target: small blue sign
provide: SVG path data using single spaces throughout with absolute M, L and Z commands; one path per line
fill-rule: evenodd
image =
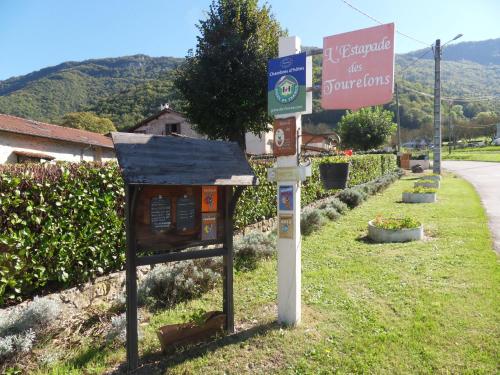
M 293 211 L 294 204 L 293 199 L 293 186 L 289 185 L 280 185 L 279 188 L 279 210 L 282 211 Z
M 268 113 L 271 115 L 280 115 L 306 111 L 306 53 L 297 54 L 269 60 L 268 65 Z

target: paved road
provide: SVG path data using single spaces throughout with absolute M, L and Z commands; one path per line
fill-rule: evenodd
M 490 229 L 493 235 L 495 251 L 500 255 L 500 163 L 465 161 L 442 161 L 442 167 L 455 173 L 472 183 L 479 194 L 488 216 Z

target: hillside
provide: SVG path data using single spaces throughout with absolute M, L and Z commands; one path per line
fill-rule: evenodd
M 68 112 L 81 110 L 86 107 L 91 106 L 111 95 L 129 91 L 138 85 L 157 79 L 162 73 L 178 66 L 182 59 L 170 57 L 151 57 L 143 55 L 135 55 L 124 57 L 86 60 L 81 62 L 67 62 L 22 76 L 11 78 L 0 82 L 0 112 L 51 122 L 58 122 L 63 115 Z
M 495 65 L 500 65 L 500 38 L 492 39 L 482 41 L 464 42 L 446 45 L 443 49 L 442 54 L 443 59 L 449 61 L 469 61 L 484 65 L 494 64 Z M 402 55 L 403 57 L 414 58 L 421 56 L 426 51 L 422 49 Z M 423 57 L 426 59 L 433 59 L 432 52 Z
M 172 84 L 173 70 L 184 60 L 180 58 L 136 55 L 132 56 L 64 63 L 22 76 L 0 81 L 0 112 L 57 123 L 66 112 L 89 110 L 112 119 L 118 129 L 129 127 L 158 110 L 160 104 L 169 103 L 178 110 L 182 110 L 182 103 Z M 442 68 L 442 85 L 444 97 L 474 98 L 488 96 L 500 97 L 500 38 L 486 41 L 460 43 L 445 47 Z M 424 59 L 416 61 L 416 57 L 421 56 L 422 50 L 396 56 L 396 79 L 400 86 L 401 117 L 402 127 L 416 128 L 432 120 L 432 99 L 410 90 L 433 94 L 434 64 L 431 51 Z M 319 105 L 319 94 L 315 94 L 314 113 L 304 117 L 304 122 L 312 129 L 332 129 L 345 111 L 322 111 Z M 464 115 L 469 118 L 484 110 L 499 110 L 499 100 L 489 101 L 453 102 L 463 106 Z M 314 82 L 321 83 L 321 56 L 314 56 Z M 395 102 L 385 106 L 394 111 Z

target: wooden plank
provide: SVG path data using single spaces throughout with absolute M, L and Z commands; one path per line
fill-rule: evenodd
M 127 185 L 126 188 L 126 233 L 127 237 L 126 270 L 126 303 L 127 307 L 126 311 L 127 329 L 126 335 L 127 337 L 127 358 L 129 371 L 134 371 L 138 366 L 138 332 L 137 309 L 136 253 L 135 244 L 134 225 L 134 213 L 138 187 L 131 187 Z
M 152 265 L 162 263 L 192 259 L 199 259 L 218 256 L 222 256 L 227 254 L 227 250 L 224 248 L 217 248 L 215 249 L 199 250 L 183 252 L 179 252 L 162 254 L 154 254 L 156 255 L 137 257 L 137 266 Z
M 234 333 L 234 312 L 233 289 L 233 265 L 234 261 L 233 248 L 233 217 L 230 208 L 233 196 L 233 188 L 228 185 L 225 189 L 226 206 L 225 204 L 225 247 L 227 250 L 227 254 L 223 258 L 223 270 L 224 274 L 223 285 L 223 310 L 226 315 L 226 331 L 229 333 Z

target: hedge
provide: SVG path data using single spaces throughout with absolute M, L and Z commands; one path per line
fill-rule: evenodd
M 375 179 L 381 176 L 393 171 L 397 168 L 396 157 L 392 154 L 384 154 L 382 155 L 355 155 L 350 157 L 344 156 L 338 156 L 316 157 L 311 160 L 312 164 L 312 177 L 307 179 L 302 185 L 301 194 L 301 205 L 305 206 L 316 200 L 336 193 L 336 191 L 326 191 L 322 186 L 320 179 L 319 164 L 324 163 L 347 162 L 351 163 L 349 178 L 349 186 L 355 186 Z M 235 228 L 241 228 L 264 219 L 272 217 L 276 215 L 276 200 L 277 190 L 276 183 L 267 182 L 267 168 L 272 167 L 273 161 L 253 161 L 253 168 L 259 180 L 259 186 L 245 189 L 239 201 L 235 215 Z
M 49 165 L 32 164 L 22 165 L 5 165 L 0 168 L 0 305 L 4 303 L 57 287 L 73 285 L 86 281 L 95 276 L 121 268 L 125 259 L 124 251 L 125 239 L 123 215 L 124 193 L 123 183 L 115 164 L 102 165 L 98 164 L 83 163 L 79 164 Z
M 35 294 L 75 285 L 100 275 L 123 268 L 125 258 L 125 236 L 123 215 L 124 195 L 123 182 L 116 164 L 81 163 L 73 164 L 42 165 L 38 164 L 0 166 L 0 306 L 18 301 Z M 235 215 L 235 228 L 241 228 L 247 225 L 276 215 L 276 184 L 268 182 L 266 170 L 272 165 L 270 161 L 253 161 L 252 165 L 261 184 L 257 187 L 247 188 L 241 196 Z M 350 185 L 357 185 L 377 178 L 397 168 L 394 155 L 364 155 L 349 157 L 351 164 Z M 312 159 L 312 177 L 303 184 L 301 199 L 303 207 L 317 199 L 336 193 L 322 188 L 319 178 L 319 163 L 345 161 L 347 157 L 323 157 Z

